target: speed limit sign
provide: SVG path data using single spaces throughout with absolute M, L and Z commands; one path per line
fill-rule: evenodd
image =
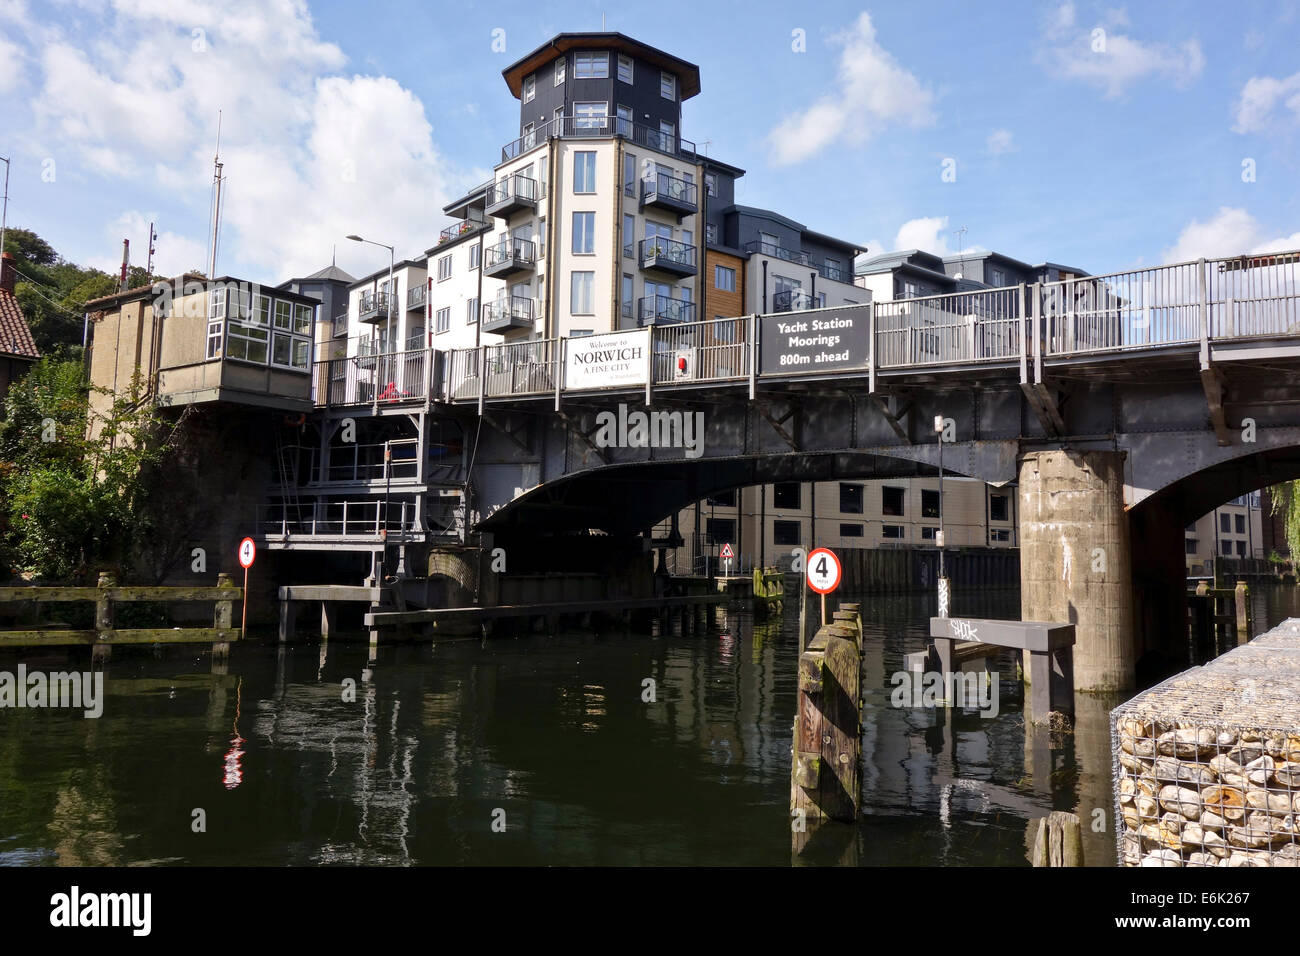
M 819 547 L 810 553 L 807 560 L 807 581 L 809 588 L 815 592 L 823 595 L 833 592 L 841 583 L 842 573 L 840 561 L 832 551 Z
M 246 536 L 240 543 L 238 551 L 238 556 L 239 564 L 245 569 L 250 568 L 254 563 L 256 552 L 254 540 Z

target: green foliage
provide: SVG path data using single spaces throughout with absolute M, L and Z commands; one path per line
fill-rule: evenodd
M 59 257 L 50 245 L 29 229 L 8 229 L 5 234 L 5 250 L 14 254 L 16 272 L 15 296 L 33 334 L 38 350 L 43 354 L 62 348 L 80 348 L 84 330 L 84 306 L 87 301 L 112 294 L 118 287 L 117 277 L 96 269 L 82 268 Z M 153 279 L 142 267 L 131 267 L 128 273 L 128 288 L 151 284 Z
M 1271 490 L 1272 514 L 1283 516 L 1286 539 L 1291 555 L 1300 555 L 1300 482 L 1293 481 L 1276 485 Z
M 51 356 L 40 359 L 26 378 L 12 386 L 7 401 L 7 417 L 0 425 L 0 492 L 8 522 L 5 544 L 10 563 L 41 577 L 64 579 L 81 575 L 98 566 L 118 565 L 129 556 L 142 527 L 139 515 L 145 511 L 145 474 L 154 473 L 166 454 L 161 423 L 151 405 L 139 401 L 140 383 L 136 382 L 126 396 L 114 402 L 106 414 L 92 418 L 81 363 Z

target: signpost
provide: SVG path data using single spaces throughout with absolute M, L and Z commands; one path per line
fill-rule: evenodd
M 870 306 L 860 305 L 840 308 L 774 314 L 760 317 L 759 337 L 761 354 L 760 373 L 765 375 L 867 368 L 870 341 L 869 326 Z
M 720 553 L 720 557 L 726 564 L 725 576 L 730 576 L 730 562 L 734 555 L 730 543 L 725 543 Z
M 595 388 L 647 384 L 650 372 L 650 364 L 647 360 L 651 346 L 651 329 L 641 329 L 564 339 L 564 387 L 570 389 Z
M 822 626 L 826 625 L 826 607 L 825 596 L 837 589 L 842 579 L 842 567 L 836 555 L 828 549 L 818 548 L 808 555 L 806 576 L 808 587 L 821 596 L 821 608 Z
M 246 618 L 248 587 L 248 578 L 249 570 L 255 561 L 256 549 L 254 541 L 249 537 L 244 537 L 240 543 L 238 551 L 238 557 L 239 563 L 244 570 L 244 577 L 243 600 L 241 612 L 241 626 L 240 635 L 241 639 L 246 638 Z

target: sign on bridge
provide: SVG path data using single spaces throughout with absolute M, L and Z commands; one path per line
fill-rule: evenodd
M 782 313 L 760 317 L 760 373 L 765 375 L 867 368 L 869 344 L 869 306 L 850 306 L 844 308 Z
M 648 354 L 651 342 L 649 328 L 597 335 L 564 338 L 564 387 L 568 389 L 601 388 L 645 384 L 649 374 Z

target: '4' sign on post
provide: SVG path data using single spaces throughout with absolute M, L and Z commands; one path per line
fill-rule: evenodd
M 246 619 L 248 588 L 248 578 L 249 570 L 254 562 L 256 554 L 256 546 L 252 538 L 246 537 L 241 540 L 238 550 L 238 562 L 244 570 L 244 579 L 243 596 L 241 612 L 241 619 L 240 640 L 246 636 Z
M 818 548 L 810 553 L 807 560 L 806 580 L 810 589 L 821 595 L 822 625 L 826 623 L 825 595 L 837 589 L 842 579 L 842 567 L 836 555 L 828 549 Z

